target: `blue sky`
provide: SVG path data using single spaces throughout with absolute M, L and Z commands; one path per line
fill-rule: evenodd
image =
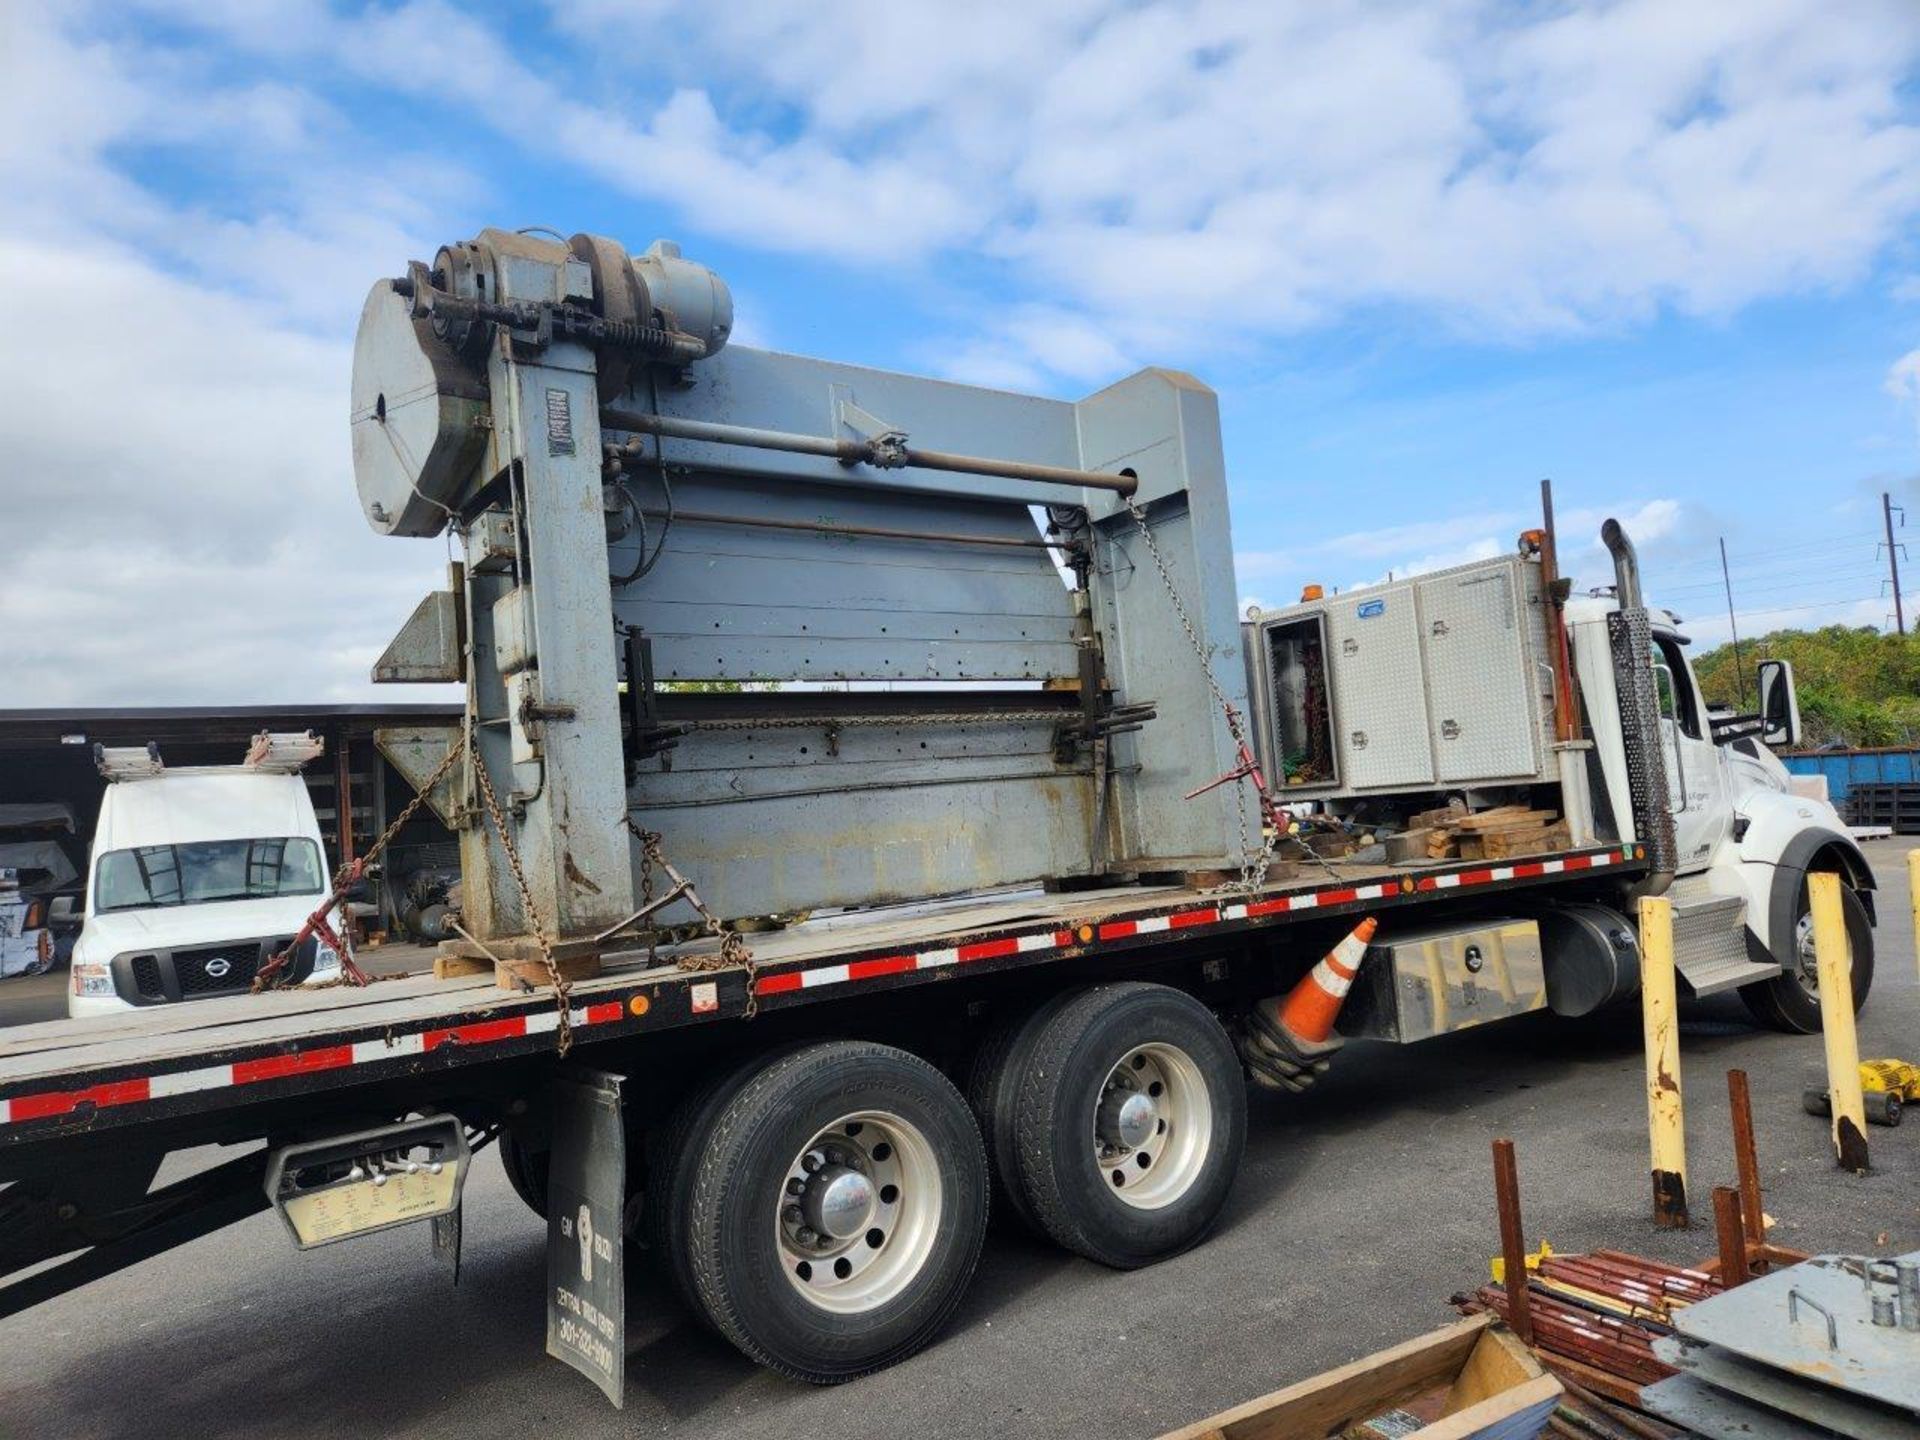
M 1639 533 L 1652 587 L 1708 643 L 1726 633 L 1715 540 L 1727 537 L 1742 628 L 1885 621 L 1879 492 L 1920 511 L 1920 11 L 1904 0 L 1566 3 L 1230 3 L 1184 0 L 852 4 L 577 0 L 550 8 L 229 0 L 45 5 L 17 0 L 0 14 L 0 286 L 10 319 L 0 345 L 0 437 L 13 557 L 0 579 L 13 653 L 0 705 L 396 698 L 366 683 L 369 662 L 445 564 L 443 544 L 378 540 L 357 520 L 344 421 L 352 324 L 370 283 L 489 223 L 676 240 L 733 286 L 741 342 L 1077 398 L 1146 363 L 1189 368 L 1221 393 L 1242 595 L 1277 604 L 1308 580 L 1342 586 L 1503 548 L 1533 519 L 1538 478 L 1555 478 L 1570 569 L 1599 582 L 1598 519 L 1617 512 Z

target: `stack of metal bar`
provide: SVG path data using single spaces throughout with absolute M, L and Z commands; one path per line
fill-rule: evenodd
M 1671 1334 L 1676 1311 L 1721 1292 L 1720 1281 L 1703 1271 L 1678 1268 L 1620 1252 L 1605 1250 L 1582 1255 L 1544 1255 L 1528 1270 L 1528 1312 L 1533 1344 L 1544 1362 L 1562 1376 L 1612 1400 L 1639 1407 L 1641 1389 L 1673 1375 L 1676 1369 L 1656 1356 L 1654 1340 Z M 1454 1296 L 1456 1306 L 1469 1314 L 1486 1308 L 1515 1324 L 1506 1286 L 1492 1283 L 1467 1296 Z

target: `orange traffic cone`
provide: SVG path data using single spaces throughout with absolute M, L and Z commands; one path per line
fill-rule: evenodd
M 1297 1039 L 1314 1045 L 1327 1040 L 1377 925 L 1375 917 L 1367 917 L 1305 976 L 1283 1001 L 1277 1020 Z
M 1326 1072 L 1341 1041 L 1331 1030 L 1378 922 L 1369 916 L 1284 997 L 1267 997 L 1256 1002 L 1235 1034 L 1251 1079 L 1265 1088 L 1302 1093 Z

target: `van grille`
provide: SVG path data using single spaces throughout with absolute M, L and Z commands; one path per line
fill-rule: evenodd
M 251 984 L 260 962 L 260 944 L 255 941 L 215 947 L 174 951 L 172 957 L 176 978 L 182 999 L 247 989 Z
M 140 995 L 144 998 L 157 1000 L 166 998 L 160 963 L 157 957 L 152 955 L 139 955 L 132 961 L 132 971 Z

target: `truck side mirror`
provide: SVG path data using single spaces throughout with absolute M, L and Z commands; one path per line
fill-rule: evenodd
M 1801 722 L 1791 664 L 1787 661 L 1768 659 L 1757 666 L 1757 690 L 1760 714 L 1763 724 L 1761 740 L 1770 747 L 1793 747 L 1801 740 Z

